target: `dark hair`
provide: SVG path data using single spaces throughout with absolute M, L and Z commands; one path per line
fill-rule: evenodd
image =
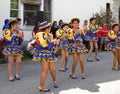
M 70 25 L 66 23 L 61 26 L 62 29 L 66 26 L 70 27 L 68 26 Z
M 21 21 L 21 18 L 16 18 L 17 21 Z
M 9 28 L 12 28 L 13 25 L 17 24 L 17 20 L 13 20 L 8 22 Z
M 54 21 L 52 25 L 53 27 L 56 22 L 57 24 L 57 21 Z
M 8 24 L 9 20 L 10 19 L 5 19 L 4 22 L 6 24 Z
M 59 20 L 59 26 L 61 21 L 62 22 L 64 21 L 62 19 Z
M 97 19 L 93 17 L 91 18 L 90 19 L 90 23 L 94 20 L 95 20 Z
M 74 21 L 78 21 L 76 22 L 80 23 L 80 20 L 77 18 L 73 18 L 71 21 L 72 24 Z
M 38 23 L 39 25 L 40 23 L 41 22 L 37 22 L 35 25 L 34 29 L 33 27 L 33 32 L 39 29 Z
M 86 20 L 84 20 L 84 22 L 89 22 Z
M 119 26 L 119 24 L 115 24 L 112 26 L 112 30 L 117 26 Z

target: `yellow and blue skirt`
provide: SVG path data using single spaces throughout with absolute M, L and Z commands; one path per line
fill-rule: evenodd
M 88 51 L 86 47 L 85 46 L 81 46 L 78 42 L 78 45 L 77 43 L 73 43 L 69 45 L 68 52 L 71 53 L 84 53 Z
M 42 62 L 40 61 L 47 62 L 56 62 L 57 60 L 57 59 L 54 52 L 53 51 L 45 50 L 36 50 L 35 54 L 33 56 L 33 61 L 38 61 Z
M 23 54 L 23 50 L 21 46 L 4 46 L 3 49 L 3 54 L 6 55 L 19 55 Z

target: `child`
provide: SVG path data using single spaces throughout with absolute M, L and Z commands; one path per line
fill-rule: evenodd
M 45 87 L 45 82 L 47 75 L 47 74 L 50 69 L 51 77 L 52 75 L 54 86 L 53 84 L 54 88 L 58 88 L 56 76 L 56 70 L 54 61 L 55 62 L 56 62 L 56 58 L 53 50 L 54 46 L 54 43 L 53 36 L 54 35 L 50 34 L 50 27 L 51 23 L 48 23 L 46 20 L 44 23 L 43 21 L 40 25 L 40 31 L 42 32 L 38 32 L 35 37 L 37 45 L 36 51 L 33 57 L 33 60 L 38 61 L 40 62 L 42 70 L 40 77 L 40 83 L 39 88 L 38 86 L 39 91 L 45 92 L 49 92 L 51 90 L 46 88 Z
M 67 35 L 67 31 L 69 27 L 69 25 L 67 24 L 63 24 L 61 27 L 61 29 L 57 30 L 56 35 L 58 40 L 60 40 L 58 45 L 58 49 L 60 49 L 62 55 L 60 64 L 59 71 L 63 72 L 67 72 L 65 71 L 69 69 L 67 67 L 68 61 L 68 48 L 67 50 L 68 46 L 68 42 Z M 64 69 L 63 67 L 64 64 Z M 65 65 L 64 63 L 65 61 Z
M 110 48 L 112 51 L 114 56 L 113 61 L 113 65 L 112 70 L 116 70 L 114 71 L 119 70 L 120 70 L 120 39 L 119 26 L 118 24 L 114 24 L 112 27 L 112 31 L 109 31 L 108 33 L 108 37 L 110 40 L 110 44 L 111 44 Z M 117 61 L 118 62 L 118 66 L 116 69 Z
M 81 78 L 84 79 L 86 78 L 85 74 L 84 63 L 84 56 L 85 46 L 83 45 L 82 34 L 80 28 L 79 30 L 79 26 L 80 20 L 78 18 L 74 18 L 71 20 L 72 26 L 73 28 L 68 31 L 68 36 L 69 46 L 69 50 L 68 48 L 69 52 L 72 52 L 73 58 L 72 70 L 71 71 L 70 76 L 72 79 L 76 79 L 79 77 L 75 76 L 75 70 L 78 60 L 80 61 L 81 69 L 82 74 L 81 72 Z

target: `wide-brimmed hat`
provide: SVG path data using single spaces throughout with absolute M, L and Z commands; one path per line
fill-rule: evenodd
M 45 22 L 40 23 L 40 25 L 39 29 L 43 29 L 51 26 L 51 23 L 46 22 L 48 21 L 43 21 Z
M 72 18 L 71 20 L 71 24 L 73 21 L 77 21 L 80 22 L 80 19 L 78 18 Z

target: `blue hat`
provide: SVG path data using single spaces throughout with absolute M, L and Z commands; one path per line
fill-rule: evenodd
M 9 20 L 10 19 L 5 19 L 4 22 L 6 24 L 8 24 Z
M 47 21 L 43 21 L 45 22 L 40 23 L 40 28 L 38 29 L 43 29 L 48 27 L 52 24 L 50 23 L 47 22 Z

